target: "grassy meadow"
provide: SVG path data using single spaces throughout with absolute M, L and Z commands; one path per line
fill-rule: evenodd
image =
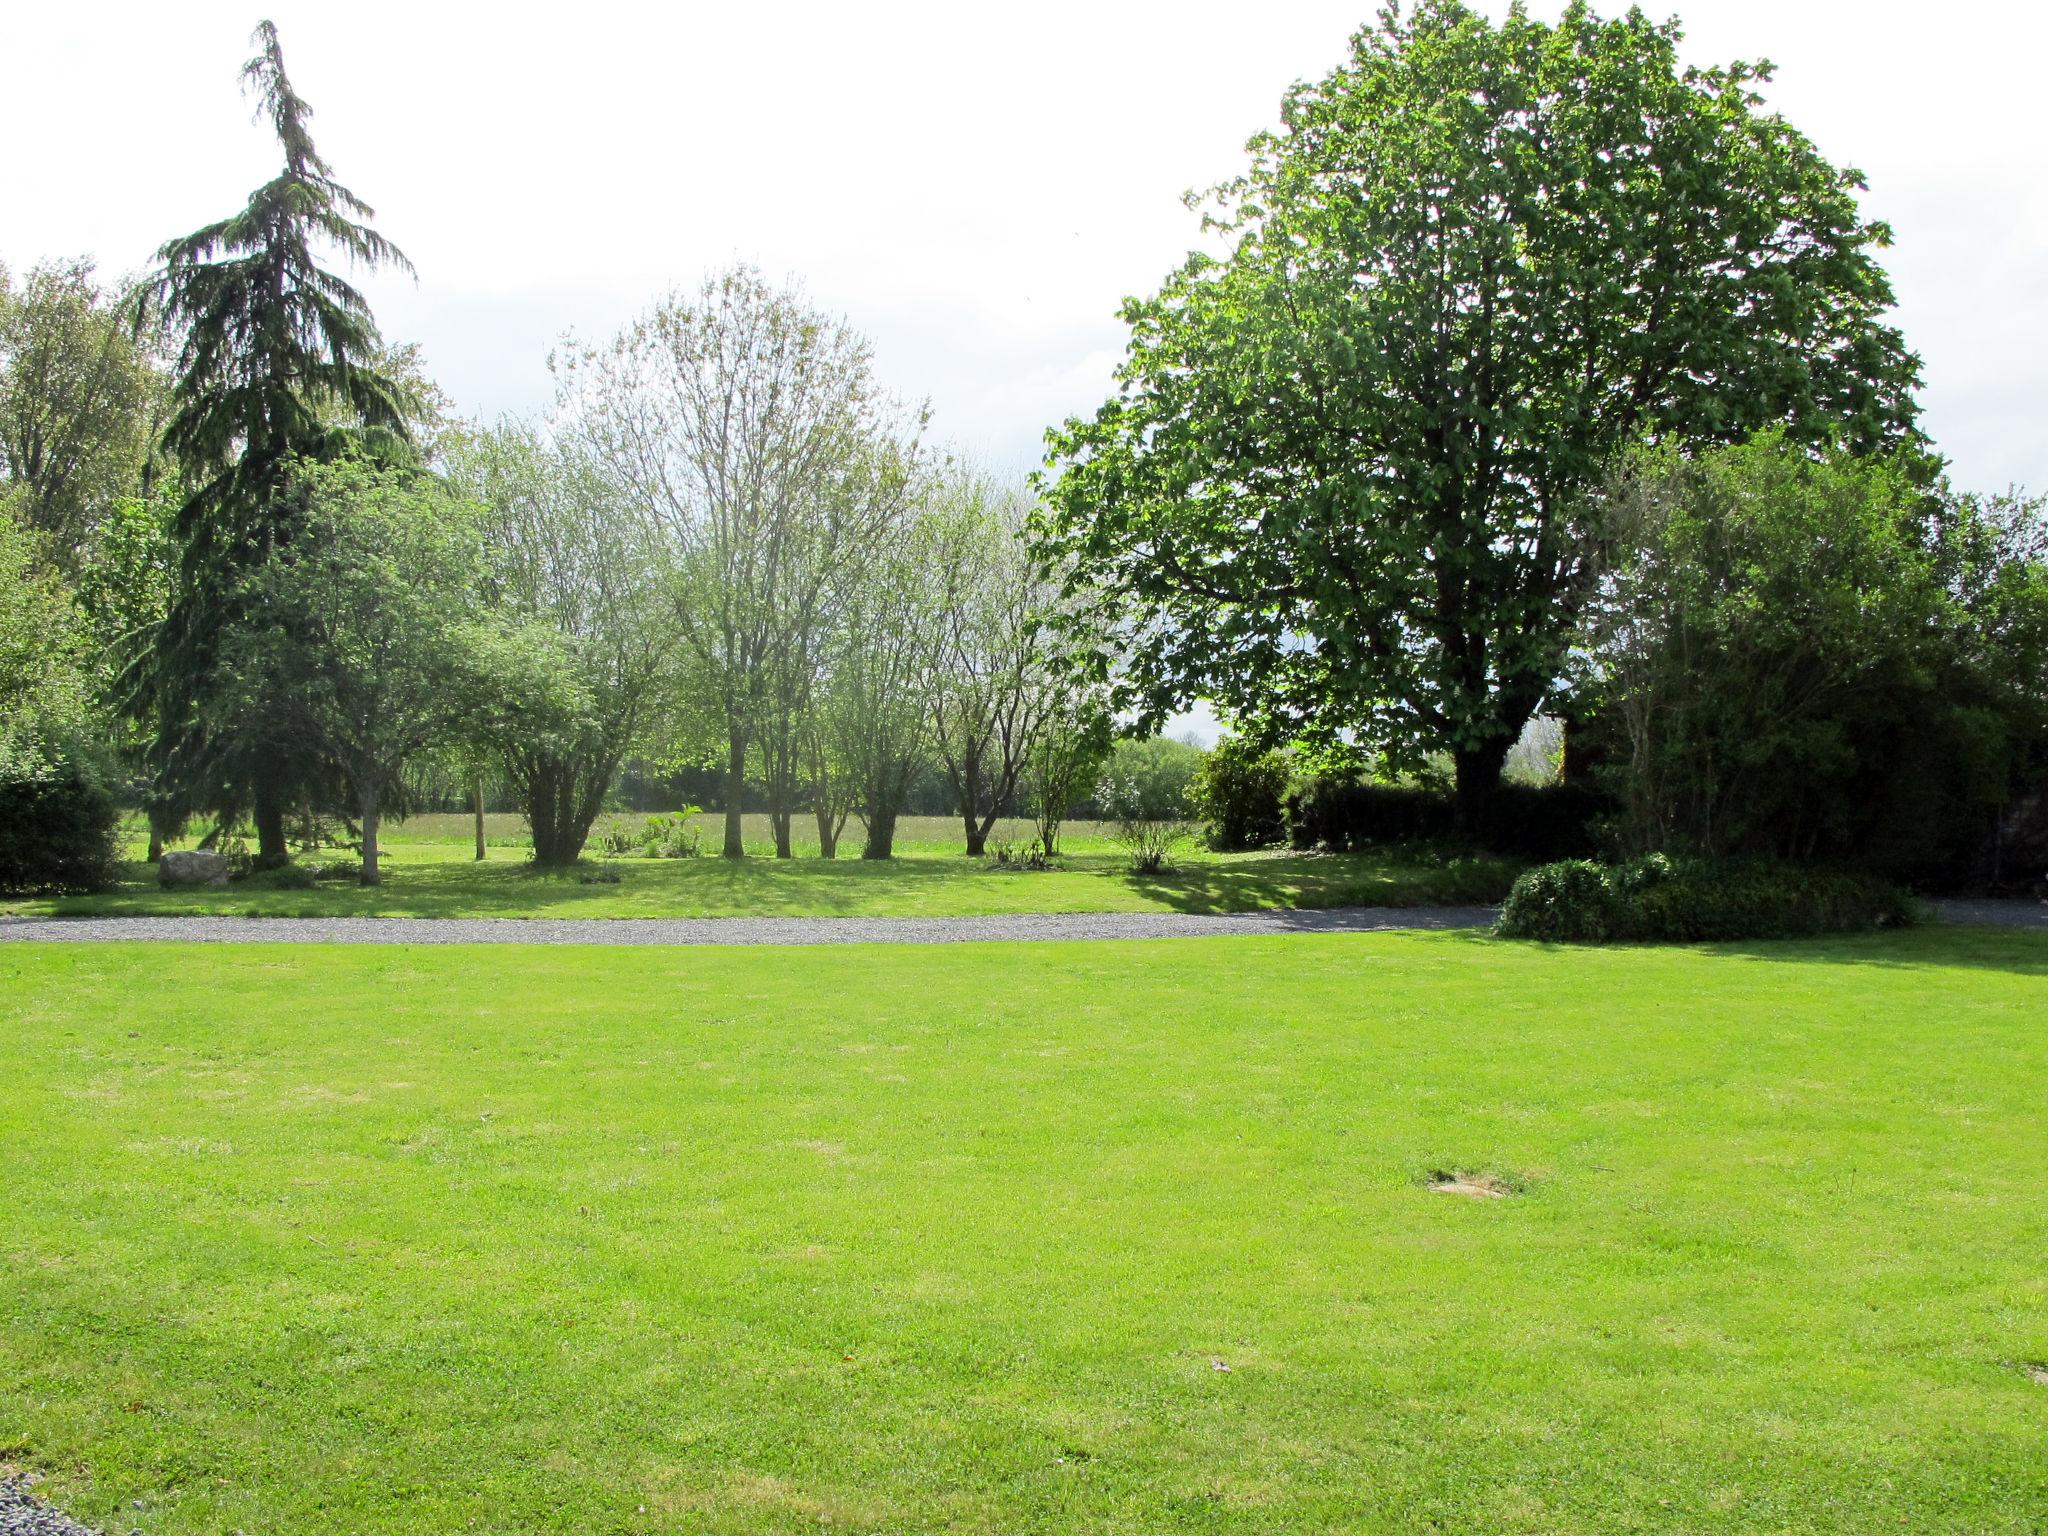
M 486 817 L 487 858 L 475 861 L 472 820 L 465 815 L 425 815 L 388 826 L 382 836 L 384 883 L 371 890 L 342 879 L 303 889 L 276 888 L 260 876 L 222 889 L 162 890 L 155 867 L 143 861 L 147 836 L 139 822 L 126 827 L 128 861 L 112 889 L 87 897 L 0 899 L 0 913 L 163 915 L 213 912 L 273 916 L 403 915 L 468 917 L 939 916 L 1036 912 L 1225 911 L 1355 905 L 1412 905 L 1498 901 L 1519 868 L 1511 859 L 1422 848 L 1340 855 L 1268 851 L 1218 855 L 1190 839 L 1165 872 L 1140 878 L 1102 823 L 1070 823 L 1054 870 L 1024 870 L 966 857 L 963 830 L 953 817 L 904 818 L 891 861 L 861 860 L 859 823 L 850 823 L 835 860 L 818 859 L 815 826 L 798 823 L 793 859 L 776 861 L 766 816 L 747 817 L 748 860 L 731 863 L 716 856 L 721 824 L 699 817 L 706 854 L 694 858 L 602 857 L 594 837 L 583 864 L 566 871 L 536 870 L 524 819 L 510 813 Z M 1029 822 L 1003 822 L 989 841 L 1026 842 L 1035 834 Z M 621 815 L 619 824 L 636 829 L 646 818 Z
M 108 1530 L 185 1533 L 658 1532 L 2036 1532 L 2048 1525 L 2048 935 L 1938 927 L 1880 936 L 1723 949 L 1555 950 L 1453 933 L 807 951 L 125 945 L 0 946 L 0 1462 L 43 1471 L 47 1495 Z M 1494 1181 L 1497 1200 L 1434 1191 L 1441 1173 Z

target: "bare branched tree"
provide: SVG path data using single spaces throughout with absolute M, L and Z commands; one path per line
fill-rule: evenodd
M 1043 622 L 1060 595 L 1057 584 L 1035 569 L 1023 537 L 1031 503 L 1021 491 L 1007 491 L 970 472 L 956 471 L 940 483 L 932 513 L 943 572 L 944 590 L 930 671 L 933 741 L 964 825 L 967 856 L 980 857 L 995 821 L 1011 806 L 1033 742 L 1056 701 L 1056 687 L 1046 662 L 1053 631 Z
M 785 835 L 795 774 L 784 772 L 802 691 L 779 687 L 818 631 L 829 596 L 849 563 L 871 548 L 900 516 L 921 419 L 880 390 L 866 340 L 795 293 L 774 288 L 749 268 L 714 276 L 696 295 L 672 295 L 602 348 L 573 350 L 564 367 L 565 404 L 581 438 L 619 486 L 644 504 L 661 529 L 675 583 L 674 622 L 689 663 L 699 673 L 724 737 L 726 796 L 723 853 L 743 857 L 742 806 L 750 749 L 767 740 L 776 765 L 768 777 Z

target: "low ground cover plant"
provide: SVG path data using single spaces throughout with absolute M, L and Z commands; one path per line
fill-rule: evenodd
M 1783 938 L 1904 926 L 1917 920 L 1918 904 L 1898 887 L 1868 874 L 1754 861 L 1719 861 L 1652 854 L 1615 866 L 1584 860 L 1563 860 L 1527 870 L 1516 881 L 1504 903 L 1498 930 L 1505 937 L 1576 943 L 1633 942 L 1693 942 Z

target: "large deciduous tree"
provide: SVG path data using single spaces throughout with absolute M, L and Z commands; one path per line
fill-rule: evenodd
M 575 862 L 629 751 L 646 743 L 667 696 L 675 647 L 663 553 L 652 519 L 575 444 L 515 421 L 455 435 L 445 449 L 449 478 L 485 510 L 482 531 L 490 568 L 478 596 L 504 621 L 493 642 L 500 650 L 481 682 L 481 746 L 502 764 L 530 824 L 535 862 L 553 867 Z
M 793 760 L 792 712 L 801 706 L 800 667 L 841 574 L 901 516 L 917 422 L 880 390 L 867 342 L 847 326 L 744 267 L 713 278 L 694 296 L 672 295 L 603 349 L 583 349 L 569 358 L 565 405 L 582 438 L 620 487 L 658 520 L 677 583 L 674 629 L 720 727 L 726 776 L 723 853 L 743 857 L 742 810 L 750 748 L 770 748 L 770 789 L 787 788 L 796 777 L 777 766 Z
M 284 823 L 289 800 L 324 770 L 285 726 L 286 712 L 254 698 L 238 716 L 220 711 L 222 639 L 264 590 L 251 576 L 295 538 L 295 502 L 286 485 L 295 458 L 332 459 L 351 452 L 400 459 L 411 456 L 407 411 L 414 392 L 379 367 L 381 342 L 364 295 L 321 260 L 324 249 L 363 267 L 411 267 L 401 252 L 368 225 L 374 211 L 334 177 L 309 135 L 310 108 L 290 86 L 275 28 L 264 21 L 254 35 L 258 50 L 242 72 L 283 149 L 284 167 L 235 213 L 162 246 L 157 270 L 140 291 L 139 315 L 181 336 L 163 444 L 183 468 L 187 495 L 176 520 L 181 567 L 143 703 L 158 720 L 157 772 L 220 809 L 252 812 L 262 864 L 285 860 Z
M 1858 173 L 1834 167 L 1756 95 L 1768 66 L 1682 67 L 1677 26 L 1570 5 L 1553 27 L 1514 5 L 1498 25 L 1456 0 L 1426 0 L 1357 34 L 1345 65 L 1286 96 L 1281 129 L 1253 139 L 1248 173 L 1210 194 L 1207 216 L 1226 253 L 1191 256 L 1155 296 L 1125 304 L 1132 337 L 1113 400 L 1055 433 L 1042 547 L 1100 586 L 1124 705 L 1155 719 L 1194 696 L 1210 696 L 1256 735 L 1352 741 L 1399 767 L 1449 753 L 1467 824 L 1482 815 L 1509 747 L 1557 679 L 1594 536 L 1582 511 L 1617 450 L 1641 440 L 1710 445 L 1779 423 L 1799 440 L 1873 449 L 1911 434 L 1917 363 L 1883 319 L 1893 295 L 1874 254 L 1889 234 L 1858 211 Z
M 296 464 L 285 488 L 300 504 L 294 519 L 299 536 L 247 578 L 259 588 L 247 605 L 253 618 L 229 631 L 222 653 L 233 681 L 220 697 L 221 707 L 236 711 L 235 691 L 283 716 L 294 737 L 310 744 L 337 769 L 360 827 L 363 885 L 380 884 L 380 823 L 387 810 L 405 810 L 406 774 L 431 751 L 459 737 L 474 704 L 463 682 L 472 673 L 484 563 L 480 512 L 422 472 L 341 462 Z

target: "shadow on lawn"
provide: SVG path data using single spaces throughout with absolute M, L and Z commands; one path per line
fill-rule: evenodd
M 1510 861 L 1482 856 L 1433 860 L 1426 857 L 1329 854 L 1265 854 L 1230 863 L 1179 866 L 1153 876 L 1126 875 L 1129 886 L 1171 910 L 1194 915 L 1288 908 L 1312 910 L 1356 906 L 1422 907 L 1492 905 L 1502 900 L 1520 867 Z
M 1471 940 L 1562 955 L 1635 951 L 1660 952 L 1688 951 L 1710 956 L 1777 964 L 1815 964 L 1870 966 L 1907 970 L 1975 969 L 2031 976 L 2048 976 L 2048 931 L 1929 922 L 1907 929 L 1831 936 L 1742 941 L 1591 946 L 1497 938 L 1477 932 L 1462 935 Z
M 2014 975 L 2048 976 L 2048 932 L 2010 927 L 1975 926 L 1936 922 L 1890 932 L 1803 939 L 1703 945 L 1712 952 L 1751 960 L 1873 966 L 1916 970 L 1965 969 L 1996 971 Z

